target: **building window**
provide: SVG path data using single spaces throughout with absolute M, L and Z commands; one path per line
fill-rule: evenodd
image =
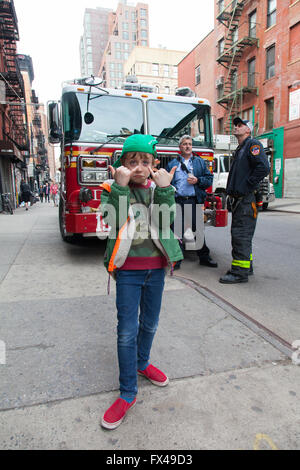
M 237 90 L 237 70 L 234 70 L 231 75 L 231 91 L 233 92 Z
M 147 47 L 147 41 L 146 40 L 142 40 L 141 42 L 141 46 Z
M 234 43 L 238 42 L 238 27 L 235 27 L 235 28 L 232 33 L 232 44 L 236 44 Z
M 165 64 L 163 67 L 163 71 L 164 77 L 168 77 L 169 75 L 169 65 Z
M 252 59 L 248 61 L 248 87 L 253 88 L 255 87 L 255 74 L 256 60 L 257 59 L 253 58 Z
M 267 17 L 267 28 L 271 27 L 272 25 L 276 24 L 276 5 L 277 1 L 275 0 L 268 0 Z
M 256 20 L 257 16 L 256 14 L 256 10 L 249 15 L 249 37 L 254 38 L 256 38 Z
M 300 58 L 300 40 L 299 42 L 300 34 L 300 21 L 294 25 L 290 28 L 289 41 L 289 61 L 295 61 Z
M 220 57 L 223 53 L 224 51 L 225 41 L 223 37 L 222 39 L 218 41 L 218 53 Z
M 128 22 L 123 22 L 123 30 L 128 30 Z
M 221 13 L 224 9 L 224 0 L 219 0 L 218 3 L 218 12 Z
M 198 85 L 199 85 L 201 80 L 200 65 L 196 67 L 195 72 L 195 84 Z
M 142 8 L 140 10 L 140 17 L 144 17 L 144 19 L 147 15 L 147 10 Z
M 223 134 L 224 130 L 224 120 L 225 119 L 222 118 L 218 119 L 218 132 L 219 134 Z
M 221 84 L 217 87 L 217 95 L 218 99 L 219 99 L 223 98 L 224 94 L 224 85 L 223 83 Z
M 166 93 L 164 94 L 170 94 L 170 87 L 169 86 L 165 86 L 164 92 Z
M 124 40 L 129 40 L 129 35 L 128 31 L 123 31 L 123 35 L 122 35 Z
M 266 50 L 266 79 L 269 79 L 275 75 L 275 45 L 273 45 Z
M 159 76 L 159 65 L 155 63 L 153 63 L 152 66 L 152 72 L 153 76 Z
M 146 28 L 147 26 L 147 21 L 145 19 L 141 19 L 140 21 L 140 25 L 142 28 Z
M 273 128 L 274 120 L 274 98 L 270 98 L 272 99 L 266 100 L 266 130 L 270 130 Z
M 243 120 L 247 120 L 253 123 L 253 108 L 249 108 L 249 109 L 243 111 L 242 114 L 242 118 Z
M 176 78 L 177 80 L 178 76 L 178 68 L 175 66 L 173 66 L 173 78 Z
M 141 38 L 145 38 L 143 39 L 147 38 L 147 30 L 141 30 Z

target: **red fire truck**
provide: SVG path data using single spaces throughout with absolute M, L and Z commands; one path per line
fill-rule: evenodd
M 168 161 L 178 155 L 179 150 L 178 143 L 181 136 L 187 134 L 192 136 L 194 153 L 204 158 L 212 172 L 214 152 L 211 125 L 210 106 L 208 100 L 190 96 L 179 96 L 184 90 L 180 89 L 178 95 L 170 95 L 154 93 L 151 87 L 143 87 L 136 83 L 127 83 L 123 89 L 110 89 L 101 87 L 101 81 L 92 77 L 72 80 L 63 85 L 61 102 L 48 102 L 49 141 L 53 144 L 61 144 L 61 183 L 59 207 L 59 219 L 61 235 L 64 241 L 70 241 L 83 236 L 96 236 L 106 239 L 110 228 L 103 222 L 101 213 L 97 211 L 101 194 L 100 184 L 110 177 L 108 166 L 119 158 L 125 138 L 135 133 L 150 134 L 156 137 L 159 165 L 164 168 Z M 227 211 L 223 209 L 221 200 L 210 193 L 205 204 L 205 223 L 215 226 L 227 226 Z

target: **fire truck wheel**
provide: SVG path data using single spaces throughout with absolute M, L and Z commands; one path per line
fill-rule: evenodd
M 264 202 L 262 208 L 264 212 L 266 209 L 267 211 L 268 205 L 267 201 L 265 204 Z
M 59 225 L 61 236 L 64 242 L 69 243 L 75 243 L 83 238 L 81 234 L 77 234 L 67 235 L 64 218 L 64 202 L 62 198 L 60 198 L 59 205 Z

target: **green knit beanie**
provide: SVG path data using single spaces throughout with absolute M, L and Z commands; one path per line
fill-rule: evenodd
M 122 152 L 119 158 L 112 166 L 115 168 L 121 166 L 121 159 L 124 154 L 128 152 L 139 152 L 152 154 L 156 158 L 156 148 L 157 140 L 150 135 L 138 134 L 133 134 L 125 140 L 123 147 Z

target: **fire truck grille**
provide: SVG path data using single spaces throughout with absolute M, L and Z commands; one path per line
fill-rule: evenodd
M 159 165 L 158 163 L 157 168 L 166 168 L 168 163 L 173 159 L 178 157 L 178 153 L 162 153 L 158 152 L 157 160 L 158 158 L 159 162 Z
M 259 186 L 259 190 L 261 194 L 267 195 L 269 192 L 269 181 L 268 177 L 266 177 L 260 182 Z

